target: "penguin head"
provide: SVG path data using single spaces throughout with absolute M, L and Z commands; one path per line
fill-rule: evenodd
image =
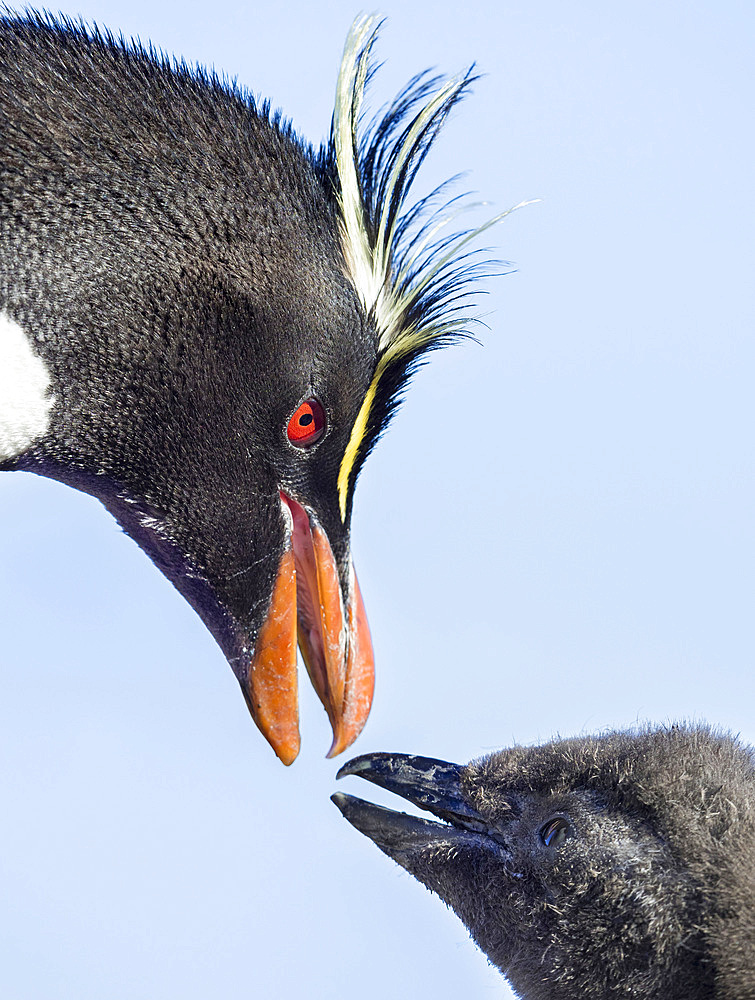
M 442 823 L 398 813 L 340 794 L 333 799 L 350 822 L 456 911 L 484 952 L 526 1000 L 618 997 L 701 998 L 712 996 L 724 968 L 751 967 L 752 950 L 746 960 L 753 910 L 751 890 L 755 864 L 752 844 L 754 773 L 751 751 L 703 727 L 665 729 L 554 741 L 543 746 L 505 750 L 463 767 L 432 759 L 389 754 L 363 755 L 343 767 L 338 775 L 355 774 L 401 795 L 440 819 Z M 720 918 L 724 912 L 740 931 L 722 939 Z M 732 986 L 720 996 L 746 995 Z
M 362 465 L 392 417 L 410 374 L 431 350 L 467 332 L 471 283 L 486 264 L 468 253 L 468 242 L 500 217 L 471 232 L 442 235 L 458 209 L 429 215 L 439 193 L 412 206 L 407 199 L 417 171 L 446 117 L 470 86 L 470 73 L 448 81 L 420 75 L 366 131 L 362 125 L 363 99 L 379 25 L 374 18 L 357 18 L 345 45 L 329 141 L 315 152 L 276 116 L 218 80 L 83 28 L 33 17 L 2 20 L 4 94 L 23 93 L 9 114 L 3 154 L 25 183 L 9 192 L 14 218 L 35 220 L 12 231 L 0 267 L 10 261 L 12 293 L 0 308 L 31 342 L 49 374 L 50 414 L 46 431 L 3 464 L 60 479 L 99 498 L 200 614 L 229 659 L 256 722 L 285 764 L 299 749 L 296 642 L 335 731 L 331 755 L 349 746 L 367 720 L 373 689 L 373 655 L 366 618 L 351 560 L 350 525 L 355 485 Z
M 335 754 L 354 739 L 367 718 L 373 686 L 371 642 L 350 553 L 351 494 L 342 515 L 337 479 L 348 437 L 375 364 L 375 335 L 337 263 L 325 274 L 323 238 L 319 239 L 317 261 L 281 246 L 271 248 L 275 266 L 265 282 L 239 281 L 209 268 L 151 297 L 143 313 L 154 327 L 148 338 L 161 341 L 133 401 L 120 411 L 129 430 L 117 426 L 117 408 L 111 406 L 98 425 L 96 453 L 86 456 L 95 465 L 108 455 L 107 472 L 92 481 L 101 499 L 202 616 L 234 668 L 254 719 L 283 761 L 289 763 L 299 750 L 296 655 L 297 639 L 312 681 L 333 725 Z M 155 391 L 144 394 L 144 386 L 156 381 Z

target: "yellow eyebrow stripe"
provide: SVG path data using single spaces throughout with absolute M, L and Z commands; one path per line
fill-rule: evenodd
M 350 479 L 358 454 L 366 432 L 370 413 L 376 394 L 378 383 L 384 372 L 388 356 L 384 355 L 379 361 L 374 375 L 355 420 L 351 433 L 341 464 L 337 481 L 341 518 L 345 524 Z

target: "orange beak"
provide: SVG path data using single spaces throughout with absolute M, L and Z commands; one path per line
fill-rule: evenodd
M 359 587 L 350 562 L 345 598 L 329 540 L 318 522 L 300 504 L 281 493 L 281 499 L 290 524 L 288 543 L 279 564 L 268 615 L 259 634 L 248 675 L 245 693 L 254 720 L 283 764 L 291 764 L 300 751 L 296 658 L 297 640 L 313 686 L 326 709 L 333 731 L 333 742 L 327 757 L 333 757 L 351 745 L 363 728 L 369 714 L 374 686 L 374 660 L 369 629 Z

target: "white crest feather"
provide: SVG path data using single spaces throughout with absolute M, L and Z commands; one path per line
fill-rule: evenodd
M 350 496 L 362 461 L 387 423 L 414 365 L 424 352 L 467 333 L 476 317 L 470 307 L 472 280 L 490 271 L 490 262 L 469 244 L 515 209 L 503 212 L 476 228 L 443 236 L 443 230 L 470 206 L 452 198 L 438 211 L 433 207 L 446 192 L 444 184 L 411 207 L 406 204 L 415 175 L 449 113 L 473 82 L 472 70 L 447 80 L 418 74 L 394 100 L 383 116 L 360 133 L 362 105 L 370 73 L 371 55 L 381 23 L 374 14 L 357 17 L 346 40 L 338 81 L 331 136 L 331 156 L 335 163 L 340 211 L 341 241 L 348 275 L 379 336 L 375 372 L 352 428 L 339 471 L 338 484 L 342 520 L 346 521 Z
M 397 358 L 414 352 L 435 340 L 462 332 L 472 318 L 464 307 L 465 293 L 456 295 L 464 281 L 461 250 L 521 205 L 503 212 L 476 228 L 439 241 L 439 232 L 472 205 L 463 206 L 445 215 L 437 215 L 413 238 L 408 239 L 401 210 L 415 172 L 447 114 L 471 82 L 469 73 L 443 81 L 429 81 L 434 89 L 399 136 L 389 155 L 379 149 L 376 161 L 386 160 L 383 176 L 372 177 L 372 184 L 380 187 L 380 205 L 365 204 L 364 150 L 360 148 L 359 120 L 370 69 L 370 56 L 382 22 L 376 15 L 360 15 L 353 24 L 346 41 L 337 86 L 333 128 L 333 141 L 340 191 L 342 242 L 350 277 L 365 308 L 377 326 L 380 354 Z M 384 137 L 372 135 L 373 144 L 384 143 L 391 128 L 400 124 L 428 89 L 419 76 L 396 101 L 383 121 Z M 436 292 L 430 310 L 417 309 L 430 288 Z M 421 216 L 422 203 L 407 214 Z M 449 279 L 446 296 L 442 286 Z

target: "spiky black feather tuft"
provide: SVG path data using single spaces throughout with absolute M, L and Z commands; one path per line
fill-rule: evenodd
M 372 72 L 371 55 L 381 23 L 374 15 L 357 18 L 347 39 L 338 82 L 330 145 L 341 215 L 341 237 L 348 273 L 378 335 L 377 361 L 373 380 L 352 431 L 339 476 L 341 514 L 345 517 L 359 469 L 400 403 L 402 391 L 427 352 L 470 334 L 470 328 L 476 321 L 473 299 L 476 280 L 493 272 L 492 263 L 481 250 L 466 250 L 474 239 L 514 210 L 503 212 L 474 229 L 443 235 L 445 227 L 471 206 L 460 198 L 445 199 L 450 180 L 413 205 L 407 203 L 416 175 L 448 116 L 476 79 L 472 69 L 446 80 L 423 72 L 413 78 L 382 114 L 361 130 L 363 97 Z

